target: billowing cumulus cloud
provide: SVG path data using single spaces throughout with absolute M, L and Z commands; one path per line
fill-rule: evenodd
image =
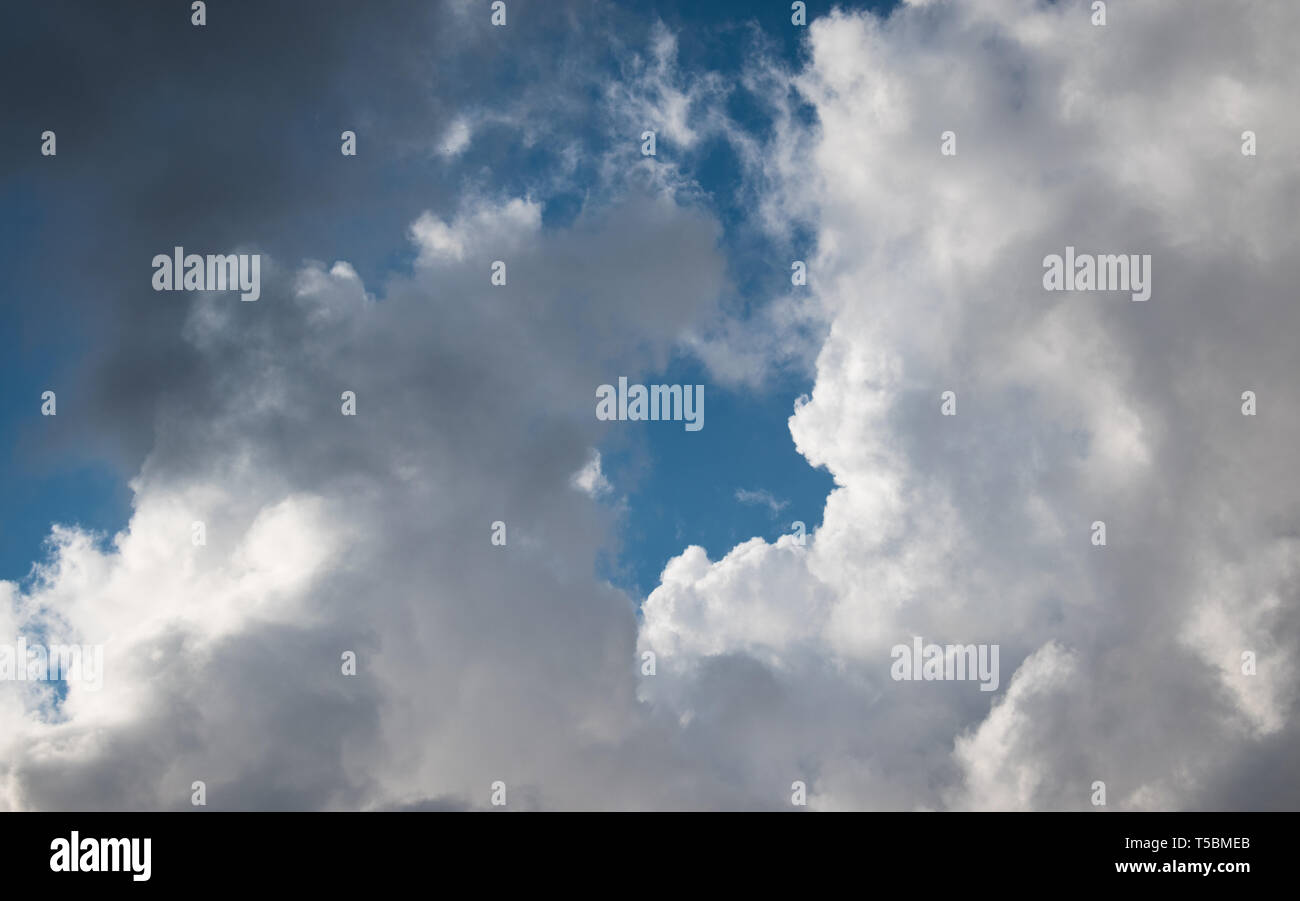
M 649 26 L 612 85 L 588 73 L 590 55 L 553 67 L 536 47 L 518 63 L 525 84 L 549 73 L 587 90 L 604 137 L 621 134 L 625 152 L 574 137 L 533 177 L 497 188 L 474 168 L 401 205 L 404 216 L 363 256 L 404 261 L 380 280 L 343 250 L 257 235 L 224 222 L 200 235 L 264 251 L 262 299 L 109 291 L 123 341 L 101 350 L 91 371 L 129 443 L 147 443 L 126 528 L 110 537 L 59 526 L 31 581 L 0 584 L 0 632 L 105 646 L 103 687 L 14 682 L 0 690 L 0 807 L 17 808 L 183 808 L 202 779 L 212 808 L 482 808 L 500 779 L 514 808 L 788 808 L 792 782 L 805 781 L 813 809 L 1088 808 L 1098 780 L 1115 808 L 1295 807 L 1300 797 L 1294 766 L 1300 493 L 1289 471 L 1297 434 L 1295 259 L 1289 222 L 1300 190 L 1291 52 L 1300 13 L 1286 4 L 1237 2 L 1191 13 L 1173 0 L 1112 9 L 1107 27 L 1091 26 L 1086 3 L 908 4 L 887 18 L 836 12 L 809 23 L 807 59 L 792 73 L 759 51 L 747 63 L 745 84 L 762 95 L 771 126 L 758 135 L 728 116 L 727 79 L 685 72 L 669 29 Z M 662 372 L 693 352 L 714 384 L 755 387 L 771 369 L 810 359 L 813 389 L 793 403 L 789 440 L 836 481 L 815 532 L 741 542 L 718 560 L 684 547 L 643 604 L 595 574 L 624 523 L 618 476 L 599 451 L 627 438 L 592 415 L 596 384 Z M 420 117 L 379 113 L 373 121 L 417 158 L 469 165 L 512 141 L 557 140 L 574 109 L 534 85 L 495 105 L 473 94 L 454 110 L 410 87 Z M 734 147 L 751 227 L 781 246 L 806 229 L 807 287 L 781 286 L 743 317 L 733 308 L 723 220 L 691 171 L 711 139 Z M 1044 291 L 1043 258 L 1065 250 L 1151 255 L 1152 297 Z M 917 637 L 940 644 L 999 646 L 996 682 L 894 680 L 892 649 Z M 107 239 L 136 260 L 166 249 L 185 210 Z M 311 232 L 307 186 L 293 181 L 282 218 Z M 635 138 L 647 120 L 663 134 L 663 160 L 640 159 Z M 483 45 L 459 11 L 438 46 Z M 737 489 L 790 515 L 780 483 Z M 577 194 L 577 212 L 556 223 L 546 200 Z M 1258 156 L 1240 154 L 1245 129 L 1259 134 Z M 1257 392 L 1258 415 L 1240 414 L 1244 390 Z M 557 13 L 551 27 L 598 28 Z M 507 263 L 506 285 L 488 280 L 496 260 Z M 341 675 L 343 653 L 355 653 L 357 676 Z M 356 416 L 340 415 L 345 391 L 355 392 Z
M 77 531 L 56 532 L 51 562 L 14 602 L 50 640 L 105 644 L 107 672 L 99 692 L 72 681 L 61 704 L 13 703 L 6 726 L 9 806 L 184 806 L 193 780 L 203 780 L 216 807 L 416 804 L 432 796 L 480 804 L 493 780 L 516 786 L 519 803 L 599 806 L 602 797 L 572 761 L 586 752 L 612 758 L 633 724 L 635 609 L 629 597 L 592 579 L 594 556 L 614 515 L 568 485 L 574 473 L 589 467 L 588 488 L 600 485 L 593 389 L 615 366 L 643 370 L 716 294 L 714 228 L 705 217 L 662 197 L 635 194 L 567 230 L 543 233 L 534 207 L 518 199 L 477 202 L 447 225 L 422 214 L 410 230 L 419 251 L 412 274 L 392 280 L 378 300 L 347 263 L 307 264 L 295 272 L 269 264 L 263 304 L 242 304 L 225 294 L 201 294 L 191 305 L 182 334 L 203 363 L 220 360 L 221 379 L 202 418 L 181 408 L 160 415 L 155 448 L 133 484 L 135 504 L 129 527 L 104 547 Z M 587 286 L 582 268 L 563 266 L 588 254 L 605 266 L 615 291 L 581 322 L 560 315 Z M 639 294 L 686 260 L 699 285 L 650 310 Z M 491 286 L 487 263 L 499 252 L 511 261 L 506 286 Z M 357 678 L 340 675 L 345 650 L 357 655 Z M 356 395 L 356 417 L 341 415 L 345 390 Z M 489 541 L 497 521 L 505 523 L 504 547 Z M 206 543 L 192 543 L 194 522 L 202 522 Z
M 751 540 L 712 564 L 694 547 L 672 562 L 646 604 L 641 646 L 666 652 L 642 696 L 677 711 L 711 742 L 734 740 L 733 723 L 703 711 L 765 709 L 744 720 L 746 754 L 764 758 L 763 778 L 804 777 L 814 806 L 833 807 L 1089 808 L 1094 780 L 1105 782 L 1110 807 L 1161 808 L 1296 804 L 1300 784 L 1276 752 L 1295 743 L 1298 511 L 1288 448 L 1296 444 L 1295 261 L 1283 207 L 1300 185 L 1291 147 L 1298 130 L 1284 98 L 1298 86 L 1281 48 L 1300 25 L 1292 8 L 1230 3 L 1203 17 L 1172 3 L 1113 11 L 1108 27 L 1092 27 L 1082 5 L 1023 2 L 907 7 L 889 19 L 836 14 L 811 24 L 811 61 L 795 82 L 819 119 L 806 156 L 778 159 L 791 209 L 804 209 L 818 229 L 809 287 L 830 325 L 812 390 L 789 423 L 798 450 L 837 479 L 821 528 L 806 546 Z M 1041 261 L 1070 245 L 1082 252 L 1151 254 L 1154 292 L 1144 304 L 1123 293 L 1046 293 Z M 916 636 L 940 644 L 999 644 L 1003 690 L 990 698 L 973 684 L 891 679 L 891 648 Z M 1241 132 L 1269 133 L 1280 152 L 1243 157 Z M 1269 398 L 1270 415 L 1242 416 L 1242 391 Z M 1222 787 L 1250 772 L 1260 788 L 1238 798 Z M 722 679 L 743 660 L 763 677 Z M 954 132 L 956 155 L 941 154 L 941 134 Z M 943 392 L 953 391 L 956 416 L 941 415 Z M 1091 543 L 1096 521 L 1107 526 L 1107 546 Z M 1244 652 L 1255 654 L 1256 674 L 1243 673 Z

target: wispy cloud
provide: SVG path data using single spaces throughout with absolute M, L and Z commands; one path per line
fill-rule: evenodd
M 735 493 L 735 499 L 744 504 L 759 505 L 768 507 L 772 516 L 776 516 L 789 504 L 789 500 L 779 500 L 766 490 L 751 490 L 738 488 Z

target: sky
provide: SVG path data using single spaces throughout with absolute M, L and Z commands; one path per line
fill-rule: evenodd
M 793 24 L 790 4 L 507 0 L 503 27 L 485 1 L 209 4 L 201 27 L 182 3 L 56 3 L 17 3 L 0 46 L 6 89 L 0 157 L 0 368 L 0 639 L 103 647 L 102 683 L 0 680 L 0 809 L 190 809 L 198 781 L 210 809 L 1294 809 L 1300 802 L 1296 720 L 1300 585 L 1294 212 L 1300 192 L 1294 49 L 1300 9 L 1270 1 L 1110 3 L 1103 25 L 1089 2 L 807 3 L 807 24 Z M 173 249 L 260 255 L 261 294 L 154 291 L 152 259 Z M 704 387 L 704 426 L 598 419 L 597 387 L 619 381 Z M 1044 259 L 1067 249 L 1150 259 L 1150 300 L 1115 291 L 1047 291 Z M 899 679 L 896 653 L 914 640 L 998 650 L 996 679 Z

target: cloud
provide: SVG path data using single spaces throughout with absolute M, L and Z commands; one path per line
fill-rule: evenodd
M 469 146 L 472 136 L 469 124 L 464 118 L 456 120 L 450 125 L 445 133 L 440 149 L 440 153 L 445 156 L 454 157 L 464 152 Z
M 609 492 L 613 488 L 602 472 L 601 463 L 601 455 L 598 451 L 593 449 L 587 461 L 583 466 L 572 478 L 572 485 L 589 496 L 595 498 Z
M 817 223 L 808 284 L 830 327 L 817 359 L 815 387 L 789 420 L 796 448 L 837 480 L 807 551 L 752 539 L 713 563 L 694 547 L 669 563 L 646 605 L 640 648 L 660 652 L 659 674 L 642 691 L 719 746 L 741 747 L 764 780 L 806 778 L 812 807 L 1089 809 L 1094 779 L 1105 781 L 1113 808 L 1294 807 L 1300 788 L 1294 774 L 1267 762 L 1294 740 L 1297 673 L 1288 650 L 1298 632 L 1297 497 L 1286 450 L 1297 438 L 1293 350 L 1295 265 L 1279 200 L 1300 188 L 1300 172 L 1288 154 L 1241 155 L 1242 129 L 1263 127 L 1283 147 L 1298 137 L 1284 98 L 1298 86 L 1281 47 L 1300 25 L 1294 9 L 1240 2 L 1194 18 L 1174 3 L 1158 3 L 1094 29 L 1084 5 L 1021 2 L 904 7 L 888 19 L 836 12 L 809 26 L 811 60 L 794 82 L 817 113 L 807 156 L 774 155 L 772 183 L 785 208 Z M 888 677 L 890 647 L 919 635 L 940 643 L 999 643 L 1007 690 L 991 702 L 970 683 L 895 682 Z M 1066 247 L 1153 254 L 1155 294 L 1143 305 L 1123 295 L 1044 293 L 1041 259 Z M 1273 416 L 1242 417 L 1239 395 L 1246 388 L 1272 397 Z M 749 666 L 749 689 L 717 678 L 717 666 Z M 1107 547 L 1089 543 L 1094 520 L 1107 522 Z M 956 132 L 957 156 L 940 154 L 941 132 Z M 940 415 L 940 394 L 956 393 L 957 416 Z M 1242 673 L 1243 653 L 1257 655 L 1257 674 Z M 1270 790 L 1242 792 L 1242 773 Z M 759 703 L 767 715 L 727 721 Z
M 133 482 L 133 513 L 126 530 L 105 542 L 72 528 L 58 531 L 50 559 L 30 587 L 4 586 L 19 628 L 105 645 L 105 686 L 98 694 L 72 683 L 62 703 L 6 692 L 4 807 L 185 807 L 193 780 L 206 781 L 210 807 L 400 807 L 434 797 L 484 807 L 492 781 L 505 780 L 521 805 L 599 807 L 626 792 L 648 799 L 653 791 L 621 782 L 622 745 L 636 734 L 633 600 L 591 576 L 615 515 L 568 488 L 574 471 L 585 471 L 592 492 L 607 485 L 590 450 L 600 438 L 590 398 L 609 371 L 640 372 L 667 355 L 676 334 L 711 304 L 717 279 L 704 278 L 649 310 L 639 297 L 685 262 L 698 274 L 717 268 L 707 216 L 664 199 L 627 194 L 566 230 L 538 232 L 536 210 L 520 198 L 475 201 L 447 227 L 463 253 L 437 253 L 418 217 L 410 238 L 421 251 L 413 270 L 371 293 L 347 263 L 264 266 L 263 300 L 244 305 L 223 294 L 193 294 L 183 330 L 189 348 L 220 383 L 201 410 L 171 405 L 160 413 L 155 448 Z M 617 287 L 586 320 L 559 317 L 592 279 Z M 485 264 L 500 247 L 509 249 L 511 281 L 494 287 Z M 588 255 L 611 268 L 605 274 L 561 263 Z M 357 416 L 341 415 L 340 395 L 355 391 Z M 341 655 L 357 654 L 357 676 L 341 675 Z M 491 524 L 506 522 L 507 546 L 493 545 Z M 205 523 L 206 545 L 191 543 L 194 521 Z
M 505 98 L 475 95 L 453 110 L 403 74 L 422 48 L 403 43 L 375 85 L 352 54 L 332 84 L 330 121 L 361 121 L 360 148 L 407 147 L 385 163 L 494 164 L 525 145 L 555 158 L 506 188 L 460 168 L 422 193 L 395 189 L 363 166 L 308 178 L 263 160 L 288 158 L 235 140 L 123 169 L 105 208 L 136 211 L 120 228 L 96 228 L 105 336 L 82 388 L 100 419 L 76 427 L 138 453 L 130 523 L 112 537 L 59 526 L 32 581 L 0 584 L 0 629 L 106 646 L 103 689 L 7 684 L 0 693 L 0 808 L 186 808 L 196 779 L 214 808 L 483 808 L 497 779 L 519 808 L 783 808 L 798 778 L 816 809 L 1085 809 L 1098 779 L 1116 808 L 1294 807 L 1298 525 L 1293 470 L 1297 266 L 1289 225 L 1297 189 L 1294 44 L 1300 13 L 1286 4 L 1236 2 L 1189 14 L 1175 2 L 1150 2 L 1093 29 L 1083 3 L 990 2 L 906 6 L 887 19 L 838 11 L 809 25 L 807 63 L 786 83 L 779 64 L 758 56 L 745 73 L 774 113 L 770 133 L 756 137 L 725 117 L 726 80 L 682 71 L 672 33 L 658 27 L 603 97 L 599 141 L 547 142 L 574 121 L 565 86 L 604 85 L 588 54 L 572 59 L 541 40 L 523 54 Z M 815 385 L 789 418 L 794 447 L 836 479 L 815 535 L 748 540 L 714 560 L 694 545 L 672 559 L 643 606 L 593 574 L 621 515 L 592 499 L 604 485 L 598 448 L 615 437 L 591 415 L 593 387 L 616 375 L 663 371 L 687 348 L 728 384 L 755 384 L 782 359 L 815 359 Z M 807 291 L 776 298 L 757 315 L 731 310 L 722 226 L 691 172 L 711 137 L 740 147 L 742 197 L 771 236 L 810 226 Z M 203 244 L 264 250 L 262 300 L 142 293 L 149 257 L 182 233 Z M 1155 292 L 1144 305 L 1118 295 L 1044 293 L 1040 260 L 1069 246 L 1152 254 Z M 998 643 L 1005 670 L 992 697 L 972 683 L 892 681 L 890 647 L 916 636 L 939 643 Z M 486 71 L 499 52 L 468 15 L 407 31 Z M 291 78 L 309 96 L 351 25 L 308 18 L 323 50 Z M 86 103 L 87 129 L 143 104 L 141 75 Z M 318 229 L 321 209 L 376 213 L 352 254 Z M 247 120 L 234 83 L 226 100 L 252 135 L 294 118 L 264 97 Z M 684 152 L 648 164 L 629 149 L 646 119 Z M 570 222 L 548 223 L 546 199 L 560 186 L 588 189 Z M 247 190 L 226 193 L 199 178 L 225 151 Z M 472 122 L 473 154 L 437 155 L 460 122 Z M 127 114 L 105 146 L 138 145 L 139 120 Z M 1239 154 L 1244 128 L 1260 132 L 1260 156 Z M 1258 391 L 1259 416 L 1240 416 L 1244 389 Z M 301 18 L 274 6 L 273 36 Z M 958 155 L 939 154 L 942 131 L 956 131 Z M 508 284 L 491 285 L 489 265 L 508 262 Z M 341 392 L 356 392 L 357 416 L 340 415 Z M 957 416 L 939 414 L 945 390 L 957 393 Z M 1090 543 L 1093 521 L 1107 522 L 1107 546 Z M 359 102 L 400 83 L 390 105 Z M 656 675 L 638 675 L 643 652 L 656 654 Z M 357 676 L 341 675 L 343 652 L 357 654 Z M 507 545 L 491 543 L 493 522 L 506 523 Z
M 771 493 L 765 490 L 751 490 L 738 488 L 735 493 L 736 500 L 742 503 L 767 506 L 772 516 L 776 516 L 788 505 L 789 501 L 776 499 Z

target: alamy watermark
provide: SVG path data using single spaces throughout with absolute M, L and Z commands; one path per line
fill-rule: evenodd
M 913 638 L 911 645 L 896 644 L 890 651 L 894 662 L 891 667 L 891 677 L 897 681 L 980 681 L 980 691 L 996 691 L 1000 682 L 999 645 L 923 645 L 923 639 L 918 636 Z
M 63 681 L 84 683 L 89 690 L 96 691 L 102 687 L 103 671 L 103 645 L 55 645 L 29 644 L 25 637 L 18 637 L 16 644 L 0 644 L 0 681 Z
M 132 880 L 138 882 L 150 881 L 151 875 L 151 838 L 104 838 L 80 837 L 80 832 L 73 830 L 68 838 L 56 838 L 50 844 L 51 851 L 50 868 L 52 872 L 123 872 L 132 874 Z
M 651 385 L 633 384 L 629 386 L 627 377 L 619 377 L 617 389 L 612 385 L 602 384 L 596 390 L 596 419 L 603 421 L 684 421 L 686 431 L 699 431 L 704 425 L 704 385 Z
M 217 291 L 240 290 L 242 301 L 257 301 L 260 296 L 260 254 L 186 254 L 182 246 L 175 246 L 172 254 L 157 254 L 151 262 L 155 271 L 151 282 L 155 291 Z
M 1074 246 L 1066 246 L 1064 255 L 1050 254 L 1044 257 L 1043 288 L 1048 291 L 1129 291 L 1134 302 L 1150 299 L 1152 288 L 1152 267 L 1150 254 L 1076 254 Z

